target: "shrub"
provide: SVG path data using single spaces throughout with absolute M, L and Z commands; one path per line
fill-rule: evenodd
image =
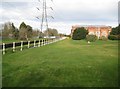
M 106 41 L 109 39 L 107 37 L 103 36 L 99 39 L 101 40 Z
M 112 28 L 112 32 L 111 30 L 110 35 L 119 35 L 120 33 L 120 25 L 114 28 Z
M 93 42 L 97 40 L 97 36 L 95 35 L 87 35 L 86 38 L 87 41 Z
M 72 39 L 74 40 L 78 40 L 85 39 L 88 32 L 85 28 L 81 27 L 83 28 L 76 28 L 74 32 L 73 31 Z
M 120 35 L 109 35 L 108 38 L 110 40 L 120 40 Z

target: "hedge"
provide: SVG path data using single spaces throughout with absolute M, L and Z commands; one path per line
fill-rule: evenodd
M 110 40 L 120 40 L 120 35 L 109 35 L 108 38 Z
M 87 41 L 93 42 L 97 40 L 97 36 L 95 35 L 87 35 L 86 38 Z

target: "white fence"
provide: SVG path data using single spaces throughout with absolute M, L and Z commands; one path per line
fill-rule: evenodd
M 23 51 L 25 45 L 28 49 L 31 48 L 39 47 L 43 46 L 54 43 L 55 42 L 66 39 L 66 37 L 61 37 L 63 38 L 51 39 L 43 39 L 39 40 L 29 41 L 24 42 L 24 41 L 19 42 L 15 42 L 6 44 L 4 42 L 1 46 L 0 44 L 0 48 L 2 49 L 2 54 L 5 55 L 7 50 L 8 49 L 10 49 L 8 48 L 12 49 L 12 52 L 16 52 L 16 48 L 19 47 L 20 51 Z

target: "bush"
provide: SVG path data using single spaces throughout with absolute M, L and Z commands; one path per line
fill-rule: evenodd
M 99 39 L 101 40 L 106 41 L 109 39 L 107 37 L 103 36 Z
M 87 35 L 86 38 L 87 41 L 93 42 L 97 40 L 97 36 L 95 35 Z
M 120 35 L 120 25 L 114 28 L 112 28 L 112 32 L 111 30 L 110 35 Z
M 120 40 L 120 35 L 109 35 L 108 38 L 110 40 Z
M 74 40 L 78 40 L 85 39 L 87 34 L 88 34 L 88 32 L 85 28 L 81 27 L 83 28 L 76 28 L 74 32 L 73 31 L 72 39 Z

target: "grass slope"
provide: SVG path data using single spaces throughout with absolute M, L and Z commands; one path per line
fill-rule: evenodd
M 4 55 L 3 58 L 3 87 L 11 86 L 18 87 L 29 87 L 27 86 L 34 87 L 56 87 L 54 86 L 61 87 L 89 87 L 114 87 L 118 86 L 118 50 L 117 41 L 110 41 L 104 42 L 106 41 L 100 41 L 89 44 L 87 44 L 87 42 L 83 40 L 79 41 L 74 41 L 70 39 L 67 39 L 63 41 L 37 48 L 26 50 L 22 52 L 18 52 Z

